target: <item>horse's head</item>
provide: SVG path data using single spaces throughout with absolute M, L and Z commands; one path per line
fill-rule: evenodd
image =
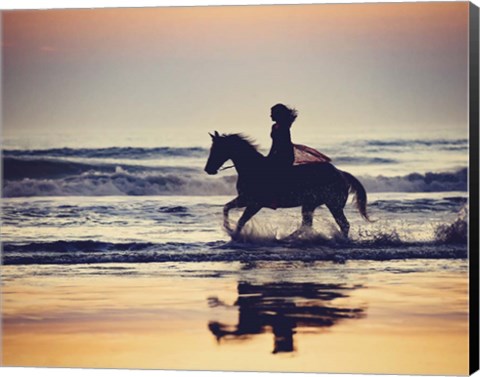
M 228 146 L 227 137 L 220 135 L 216 130 L 214 134 L 209 134 L 212 139 L 212 144 L 209 156 L 205 169 L 206 172 L 211 175 L 217 174 L 218 171 L 223 164 L 229 159 L 231 155 L 231 151 Z

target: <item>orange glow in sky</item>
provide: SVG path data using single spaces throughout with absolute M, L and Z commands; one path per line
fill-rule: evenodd
M 467 130 L 468 2 L 445 3 L 402 3 L 276 6 L 210 7 L 24 11 L 3 12 L 4 96 L 4 132 L 7 137 L 35 140 L 35 135 L 52 135 L 67 134 L 73 137 L 88 135 L 103 144 L 117 145 L 134 131 L 139 143 L 155 139 L 157 144 L 178 144 L 185 140 L 165 137 L 180 129 L 191 138 L 190 143 L 208 144 L 205 131 L 244 132 L 266 143 L 269 133 L 257 130 L 269 127 L 269 107 L 280 101 L 298 108 L 300 113 L 297 139 L 308 141 L 315 135 L 370 133 L 408 133 L 422 131 L 428 134 L 448 133 L 465 138 Z

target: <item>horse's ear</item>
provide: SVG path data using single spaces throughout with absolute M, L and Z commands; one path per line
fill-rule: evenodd
M 213 136 L 210 132 L 208 133 L 212 139 L 212 141 L 215 137 L 214 134 Z
M 219 137 L 220 136 L 218 132 L 219 131 L 215 131 L 215 137 Z

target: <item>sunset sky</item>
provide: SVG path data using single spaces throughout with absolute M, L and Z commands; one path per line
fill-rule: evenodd
M 229 7 L 214 7 L 23 11 L 5 11 L 2 18 L 3 88 L 3 129 L 6 145 L 37 146 L 69 146 L 76 144 L 88 146 L 141 145 L 150 146 L 173 145 L 208 145 L 207 131 L 217 130 L 224 132 L 245 132 L 266 145 L 269 141 L 269 108 L 278 101 L 295 106 L 300 114 L 294 130 L 294 138 L 301 142 L 348 135 L 359 137 L 389 134 L 400 138 L 450 135 L 467 138 L 468 60 L 468 2 L 447 3 L 407 3 Z

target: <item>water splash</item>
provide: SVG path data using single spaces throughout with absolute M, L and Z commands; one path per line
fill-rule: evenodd
M 449 224 L 443 224 L 438 226 L 435 230 L 435 239 L 438 243 L 449 244 L 454 244 L 458 243 L 465 244 L 467 243 L 468 235 L 468 208 L 466 204 L 461 210 L 457 218 L 453 223 Z

